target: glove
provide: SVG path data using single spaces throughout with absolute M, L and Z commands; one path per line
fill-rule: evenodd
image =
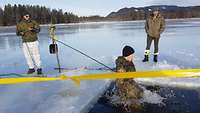
M 24 36 L 24 32 L 17 32 L 17 36 Z
M 30 31 L 32 32 L 39 33 L 40 32 L 40 28 L 32 28 Z

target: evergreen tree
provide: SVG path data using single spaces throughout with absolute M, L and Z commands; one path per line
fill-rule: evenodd
M 13 12 L 12 8 L 10 4 L 6 5 L 5 4 L 4 11 L 3 20 L 3 24 L 7 26 L 8 25 L 12 25 L 13 17 Z
M 4 25 L 3 24 L 3 14 L 4 16 L 2 8 L 0 6 L 0 26 Z

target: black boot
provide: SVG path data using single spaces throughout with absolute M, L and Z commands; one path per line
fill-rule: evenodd
M 149 60 L 149 55 L 144 55 L 143 63 L 144 62 L 148 62 Z
M 153 58 L 154 62 L 158 62 L 158 55 L 154 55 L 154 60 Z
M 33 69 L 29 69 L 27 73 L 27 74 L 31 74 L 35 72 L 35 71 L 34 67 Z
M 37 68 L 37 73 L 38 75 L 42 75 L 43 73 L 42 74 L 42 69 L 40 67 L 38 70 Z

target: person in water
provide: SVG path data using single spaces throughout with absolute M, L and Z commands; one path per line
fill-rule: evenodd
M 40 32 L 40 28 L 39 24 L 35 21 L 31 19 L 29 12 L 25 11 L 24 11 L 22 15 L 22 19 L 18 24 L 17 22 L 16 31 L 17 36 L 21 36 L 22 37 L 23 45 L 23 49 L 24 55 L 26 59 L 29 69 L 27 73 L 27 74 L 31 74 L 35 72 L 35 68 L 36 65 L 38 75 L 42 75 L 41 60 L 40 61 L 39 45 L 38 38 L 37 34 Z M 34 62 L 35 63 L 35 67 L 34 64 Z
M 141 108 L 141 104 L 139 102 L 139 98 L 140 100 L 143 96 L 143 89 L 133 80 L 135 79 L 117 79 L 116 82 L 117 91 L 121 101 L 123 102 L 123 105 L 127 111 L 136 112 Z M 123 47 L 122 56 L 119 56 L 116 60 L 116 71 L 119 72 L 135 72 L 136 70 L 134 63 L 133 64 L 134 59 L 134 55 L 135 51 L 132 47 L 128 46 Z
M 152 41 L 154 41 L 154 62 L 158 62 L 159 48 L 159 42 L 161 33 L 163 33 L 165 29 L 165 21 L 164 17 L 160 14 L 160 12 L 158 8 L 155 8 L 150 16 L 146 21 L 145 26 L 145 30 L 147 34 L 147 43 L 145 52 L 143 62 L 148 62 L 149 60 L 150 53 L 150 49 Z

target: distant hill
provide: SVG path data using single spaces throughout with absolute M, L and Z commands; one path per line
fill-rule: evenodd
M 133 7 L 129 8 L 123 8 L 119 10 L 116 12 L 112 12 L 108 15 L 105 17 L 109 20 L 120 20 L 124 21 L 129 20 L 142 20 L 147 18 L 147 17 L 150 13 L 153 8 L 159 8 L 161 12 L 164 17 L 169 19 L 180 18 L 196 18 L 200 17 L 200 6 L 181 7 L 177 6 L 159 5 L 158 5 L 156 6 L 141 7 L 137 8 Z

